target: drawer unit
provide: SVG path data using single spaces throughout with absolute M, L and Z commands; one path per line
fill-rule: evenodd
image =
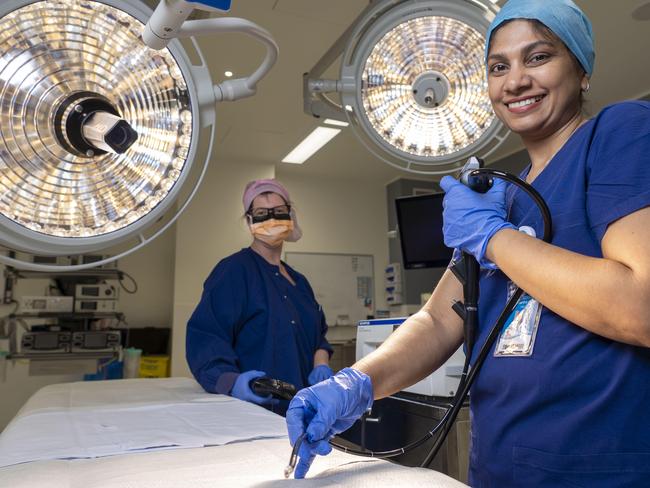
M 374 402 L 371 413 L 358 421 L 349 429 L 338 436 L 349 444 L 375 451 L 383 451 L 400 448 L 419 439 L 435 426 L 445 413 L 445 401 L 437 401 L 431 398 L 402 392 L 396 395 Z M 428 467 L 448 475 L 462 482 L 467 483 L 469 435 L 470 424 L 469 419 L 469 405 L 464 405 L 461 410 L 448 436 L 438 454 L 432 461 Z M 433 438 L 417 448 L 390 460 L 406 466 L 420 466 L 434 443 Z

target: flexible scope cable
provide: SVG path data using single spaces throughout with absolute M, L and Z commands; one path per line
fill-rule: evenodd
M 421 438 L 401 448 L 383 451 L 360 450 L 346 447 L 331 440 L 330 444 L 335 448 L 344 452 L 363 457 L 389 458 L 404 454 L 420 446 L 436 435 L 443 428 L 441 433 L 420 466 L 425 467 L 429 465 L 441 447 L 455 420 L 472 385 L 497 337 L 503 325 L 512 312 L 523 293 L 522 289 L 516 288 L 491 330 L 470 371 L 470 358 L 472 350 L 468 350 L 466 359 L 457 391 L 452 400 L 452 406 L 448 408 L 444 416 L 436 425 Z M 546 203 L 540 194 L 532 186 L 516 176 L 503 171 L 486 168 L 480 168 L 469 171 L 469 176 L 486 175 L 499 178 L 509 182 L 526 192 L 533 200 L 540 210 L 544 222 L 543 241 L 550 242 L 552 233 L 552 224 L 551 215 Z

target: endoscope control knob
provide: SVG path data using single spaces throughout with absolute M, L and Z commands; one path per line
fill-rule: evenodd
M 462 285 L 465 285 L 466 281 L 466 264 L 465 257 L 463 253 L 459 253 L 461 257 L 457 260 L 453 260 L 452 265 L 451 263 L 450 269 L 452 272 Z
M 466 313 L 466 309 L 463 303 L 463 302 L 457 300 L 456 302 L 455 300 L 452 306 L 452 310 L 463 320 L 465 320 L 467 314 Z
M 459 179 L 461 182 L 475 191 L 481 193 L 485 193 L 491 188 L 493 181 L 489 175 L 477 174 L 479 175 L 471 175 L 472 171 L 484 167 L 484 162 L 482 159 L 472 156 L 468 160 L 461 170 Z

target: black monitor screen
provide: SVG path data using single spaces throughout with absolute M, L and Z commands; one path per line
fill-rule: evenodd
M 397 198 L 396 203 L 397 219 L 404 265 L 405 269 L 440 267 L 447 266 L 451 258 L 453 250 L 444 245 L 442 229 L 442 201 L 445 193 L 422 195 Z

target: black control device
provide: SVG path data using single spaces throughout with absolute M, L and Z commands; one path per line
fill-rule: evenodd
M 266 377 L 261 377 L 251 380 L 250 385 L 251 389 L 256 395 L 264 397 L 268 396 L 270 394 L 275 398 L 290 400 L 294 397 L 297 392 L 296 387 L 292 384 L 279 380 Z

